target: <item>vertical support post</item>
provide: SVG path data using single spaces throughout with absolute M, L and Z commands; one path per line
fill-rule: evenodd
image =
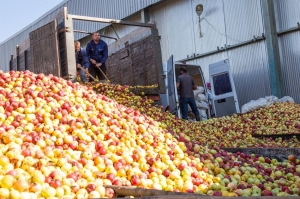
M 16 59 L 17 65 L 16 70 L 19 71 L 20 69 L 19 55 L 19 45 L 17 45 L 16 48 Z
M 76 79 L 77 72 L 76 69 L 76 62 L 75 53 L 74 40 L 73 25 L 73 21 L 71 17 L 69 20 L 67 13 L 67 9 L 68 8 L 64 7 L 64 20 L 66 32 L 65 31 L 66 41 L 66 58 L 67 62 L 68 74 L 69 78 L 68 79 L 72 81 Z
M 11 55 L 10 62 L 10 69 L 9 70 L 11 71 L 13 67 L 13 55 Z
M 262 5 L 264 24 L 266 41 L 268 57 L 269 68 L 269 72 L 270 86 L 272 95 L 279 97 L 283 96 L 282 86 L 281 75 L 281 69 L 280 56 L 278 42 L 278 38 L 276 32 L 277 32 L 276 27 L 275 13 L 274 4 L 274 0 L 262 0 Z
M 152 39 L 155 56 L 155 63 L 157 67 L 157 75 L 160 93 L 165 93 L 166 87 L 165 83 L 164 74 L 163 68 L 161 60 L 162 60 L 162 55 L 160 43 L 160 37 L 158 33 L 158 29 L 156 27 L 152 27 L 151 30 Z M 176 87 L 176 84 L 175 85 Z
M 25 50 L 24 53 L 24 71 L 27 70 L 28 65 L 27 64 L 28 59 L 27 61 L 28 57 L 27 53 L 28 55 L 28 50 Z

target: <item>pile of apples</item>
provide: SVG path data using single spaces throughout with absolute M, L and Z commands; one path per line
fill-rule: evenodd
M 215 118 L 201 122 L 189 122 L 178 119 L 158 106 L 151 106 L 154 102 L 146 97 L 135 95 L 131 93 L 127 86 L 103 84 L 99 84 L 94 87 L 97 93 L 104 94 L 120 103 L 133 108 L 166 125 L 166 130 L 173 135 L 180 141 L 185 143 L 187 149 L 186 153 L 199 158 L 203 164 L 203 170 L 215 176 L 220 177 L 221 181 L 212 185 L 207 189 L 203 189 L 199 188 L 198 193 L 211 195 L 236 196 L 243 196 L 276 195 L 280 196 L 289 195 L 299 195 L 299 182 L 300 160 L 293 155 L 288 156 L 286 161 L 280 163 L 275 159 L 240 153 L 229 153 L 220 149 L 220 147 L 229 148 L 266 147 L 273 148 L 294 147 L 299 148 L 300 144 L 296 136 L 289 139 L 266 137 L 254 137 L 254 135 L 262 135 L 295 134 L 299 133 L 300 119 L 300 106 L 293 103 L 277 103 L 266 108 L 257 110 L 246 114 L 235 114 L 229 117 Z
M 28 71 L 20 72 L 11 71 L 7 73 L 0 71 L 0 198 L 22 199 L 95 198 L 111 198 L 115 196 L 113 189 L 104 187 L 108 185 L 131 186 L 171 191 L 190 192 L 202 194 L 227 196 L 290 195 L 299 195 L 300 171 L 300 160 L 291 154 L 285 162 L 279 162 L 275 159 L 240 153 L 229 153 L 214 147 L 222 138 L 209 139 L 210 136 L 221 134 L 218 128 L 227 120 L 227 126 L 234 126 L 245 127 L 234 123 L 238 115 L 209 121 L 197 124 L 203 125 L 203 130 L 194 123 L 188 123 L 162 111 L 160 107 L 152 105 L 152 101 L 132 94 L 126 86 L 99 84 L 95 86 L 96 91 L 103 94 L 96 94 L 92 88 L 73 83 L 51 75 L 35 74 Z M 233 138 L 234 133 L 229 128 L 230 136 L 222 139 L 229 144 L 233 139 L 242 139 L 239 133 Z M 252 132 L 246 132 L 245 140 L 256 140 L 251 137 Z M 204 135 L 208 130 L 212 130 L 210 134 Z
M 93 88 L 96 92 L 107 96 L 128 107 L 131 107 L 152 118 L 163 123 L 167 126 L 167 131 L 182 141 L 188 142 L 188 145 L 198 145 L 210 147 L 233 148 L 244 148 L 255 147 L 259 148 L 282 147 L 300 148 L 300 143 L 296 136 L 289 139 L 272 138 L 272 135 L 283 135 L 300 134 L 300 105 L 293 103 L 276 103 L 266 108 L 262 108 L 246 114 L 236 114 L 229 116 L 218 118 L 214 118 L 200 122 L 190 122 L 178 119 L 173 115 L 168 112 L 165 112 L 162 107 L 157 106 L 151 106 L 155 103 L 146 97 L 133 94 L 128 86 L 105 84 L 99 83 Z
M 104 95 L 95 94 L 91 87 L 81 86 L 51 75 L 35 74 L 28 71 L 22 72 L 11 71 L 7 73 L 0 72 L 0 189 L 0 198 L 8 198 L 12 199 L 23 198 L 89 198 L 114 197 L 113 189 L 105 188 L 105 185 L 134 186 L 172 191 L 197 192 L 200 187 L 207 189 L 212 183 L 220 181 L 220 179 L 202 170 L 203 163 L 199 159 L 184 153 L 187 149 L 185 143 L 177 141 L 171 134 L 165 131 L 166 125 L 142 114 L 133 108 L 122 105 Z

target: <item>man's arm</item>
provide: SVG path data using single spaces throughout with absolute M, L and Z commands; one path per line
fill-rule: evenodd
M 101 62 L 103 65 L 105 63 L 108 57 L 108 47 L 106 43 L 104 41 L 105 46 L 104 44 L 103 56 Z
M 85 67 L 83 68 L 89 68 L 89 64 L 90 66 L 89 61 L 86 50 L 82 49 L 81 51 L 83 59 L 83 63 L 81 64 Z

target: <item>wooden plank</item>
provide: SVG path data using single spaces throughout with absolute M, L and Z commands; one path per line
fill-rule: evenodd
M 120 65 L 119 54 L 117 53 L 118 54 L 113 54 L 110 56 L 110 60 L 109 58 L 106 63 L 107 69 L 107 76 L 111 78 L 110 81 L 112 82 L 116 82 L 118 84 L 122 84 L 121 77 Z M 120 52 L 120 54 L 123 54 L 125 52 Z M 125 58 L 129 56 L 124 57 Z
M 17 71 L 17 57 L 13 59 L 12 62 L 12 66 L 11 70 Z
M 191 195 L 190 193 L 176 192 L 167 191 L 150 189 L 141 188 L 131 187 L 119 186 L 109 185 L 104 186 L 107 188 L 112 188 L 117 195 L 122 196 L 132 196 L 136 197 L 145 196 L 155 196 L 178 195 L 184 196 L 187 195 Z M 194 195 L 193 193 L 192 195 Z
M 66 49 L 66 61 L 68 73 L 67 76 L 69 77 L 68 79 L 72 81 L 76 79 L 77 72 L 76 65 L 76 60 L 74 50 L 74 35 L 73 31 L 66 31 L 65 33 L 64 31 L 66 43 L 65 41 Z M 64 7 L 64 23 L 65 27 L 69 29 L 69 30 L 73 30 L 73 22 L 72 18 L 68 18 L 67 15 L 68 17 L 67 7 Z M 63 75 L 62 77 L 64 77 Z
M 274 158 L 279 160 L 283 160 L 287 159 L 288 156 L 292 154 L 296 156 L 299 160 L 300 156 L 300 148 L 221 148 L 224 150 L 230 152 L 235 153 L 239 152 L 247 154 L 256 154 L 260 155 L 264 157 Z
M 81 20 L 85 21 L 98 22 L 105 23 L 116 24 L 120 24 L 133 26 L 146 27 L 152 27 L 156 25 L 154 24 L 146 23 L 136 22 L 126 21 L 114 19 L 100 18 L 92 17 L 88 16 L 72 15 L 68 14 L 68 18 L 76 20 Z
M 270 135 L 262 134 L 264 135 L 255 134 L 251 135 L 254 137 L 263 138 L 271 138 L 275 139 L 277 138 L 288 139 L 292 139 L 293 137 L 297 137 L 295 138 L 300 139 L 300 133 L 293 133 L 291 134 L 268 134 Z
M 165 82 L 163 69 L 162 62 L 162 55 L 160 43 L 160 37 L 158 33 L 158 29 L 156 28 L 151 28 L 151 33 L 153 44 L 153 52 L 155 53 L 154 58 L 155 56 L 155 61 L 157 77 L 157 81 L 159 86 L 159 90 L 160 94 L 162 94 L 166 92 L 166 87 Z
M 47 75 L 52 74 L 56 76 L 60 76 L 60 66 L 58 52 L 58 45 L 56 29 L 57 25 L 56 20 L 53 21 L 31 32 L 30 33 L 30 37 L 31 61 L 33 72 L 37 74 L 39 73 L 43 73 Z
M 107 67 L 107 73 L 111 83 L 116 84 L 135 86 L 140 86 L 159 85 L 157 67 L 162 67 L 161 63 L 157 65 L 155 55 L 154 49 L 153 38 L 147 31 L 142 30 L 135 31 L 114 43 L 109 45 L 110 52 L 115 52 L 110 55 L 106 63 Z M 140 89 L 132 89 L 132 91 L 138 94 L 142 92 L 149 94 L 159 94 L 161 91 L 161 89 L 146 89 L 145 87 L 144 91 Z M 121 41 L 126 43 L 124 48 L 119 48 L 122 46 Z M 139 38 L 132 39 L 133 35 L 135 35 Z M 142 34 L 142 38 L 141 35 L 136 35 L 139 32 Z M 119 57 L 118 63 L 116 57 Z M 123 39 L 126 37 L 127 41 Z M 120 77 L 117 76 L 120 74 Z
M 25 52 L 24 52 L 22 53 L 18 56 L 19 61 L 18 59 L 18 64 L 19 62 L 18 66 L 17 70 L 20 71 L 24 71 L 25 69 Z
M 120 50 L 119 55 L 120 59 L 123 59 L 129 56 L 129 53 L 127 49 L 125 49 L 121 51 Z
M 189 195 L 171 195 L 155 196 L 137 197 L 134 198 L 137 199 L 239 199 L 237 198 L 244 199 L 299 199 L 299 197 L 297 196 L 251 196 L 235 197 L 225 196 L 227 197 L 221 196 L 211 196 L 203 195 L 191 194 Z M 103 198 L 99 198 L 97 199 L 101 199 Z
M 34 72 L 34 70 L 31 57 L 32 57 L 31 54 L 31 50 L 30 48 L 26 50 L 25 53 L 26 57 L 26 61 L 25 70 L 30 70 L 28 71 Z

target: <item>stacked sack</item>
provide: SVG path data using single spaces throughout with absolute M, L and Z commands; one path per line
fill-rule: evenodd
M 196 90 L 194 90 L 194 98 L 195 96 L 196 105 L 198 109 L 200 116 L 201 120 L 206 120 L 207 118 L 207 110 L 209 110 L 209 104 L 207 100 L 207 98 L 204 93 L 204 87 L 198 86 Z M 189 111 L 191 111 L 190 107 L 189 106 Z

